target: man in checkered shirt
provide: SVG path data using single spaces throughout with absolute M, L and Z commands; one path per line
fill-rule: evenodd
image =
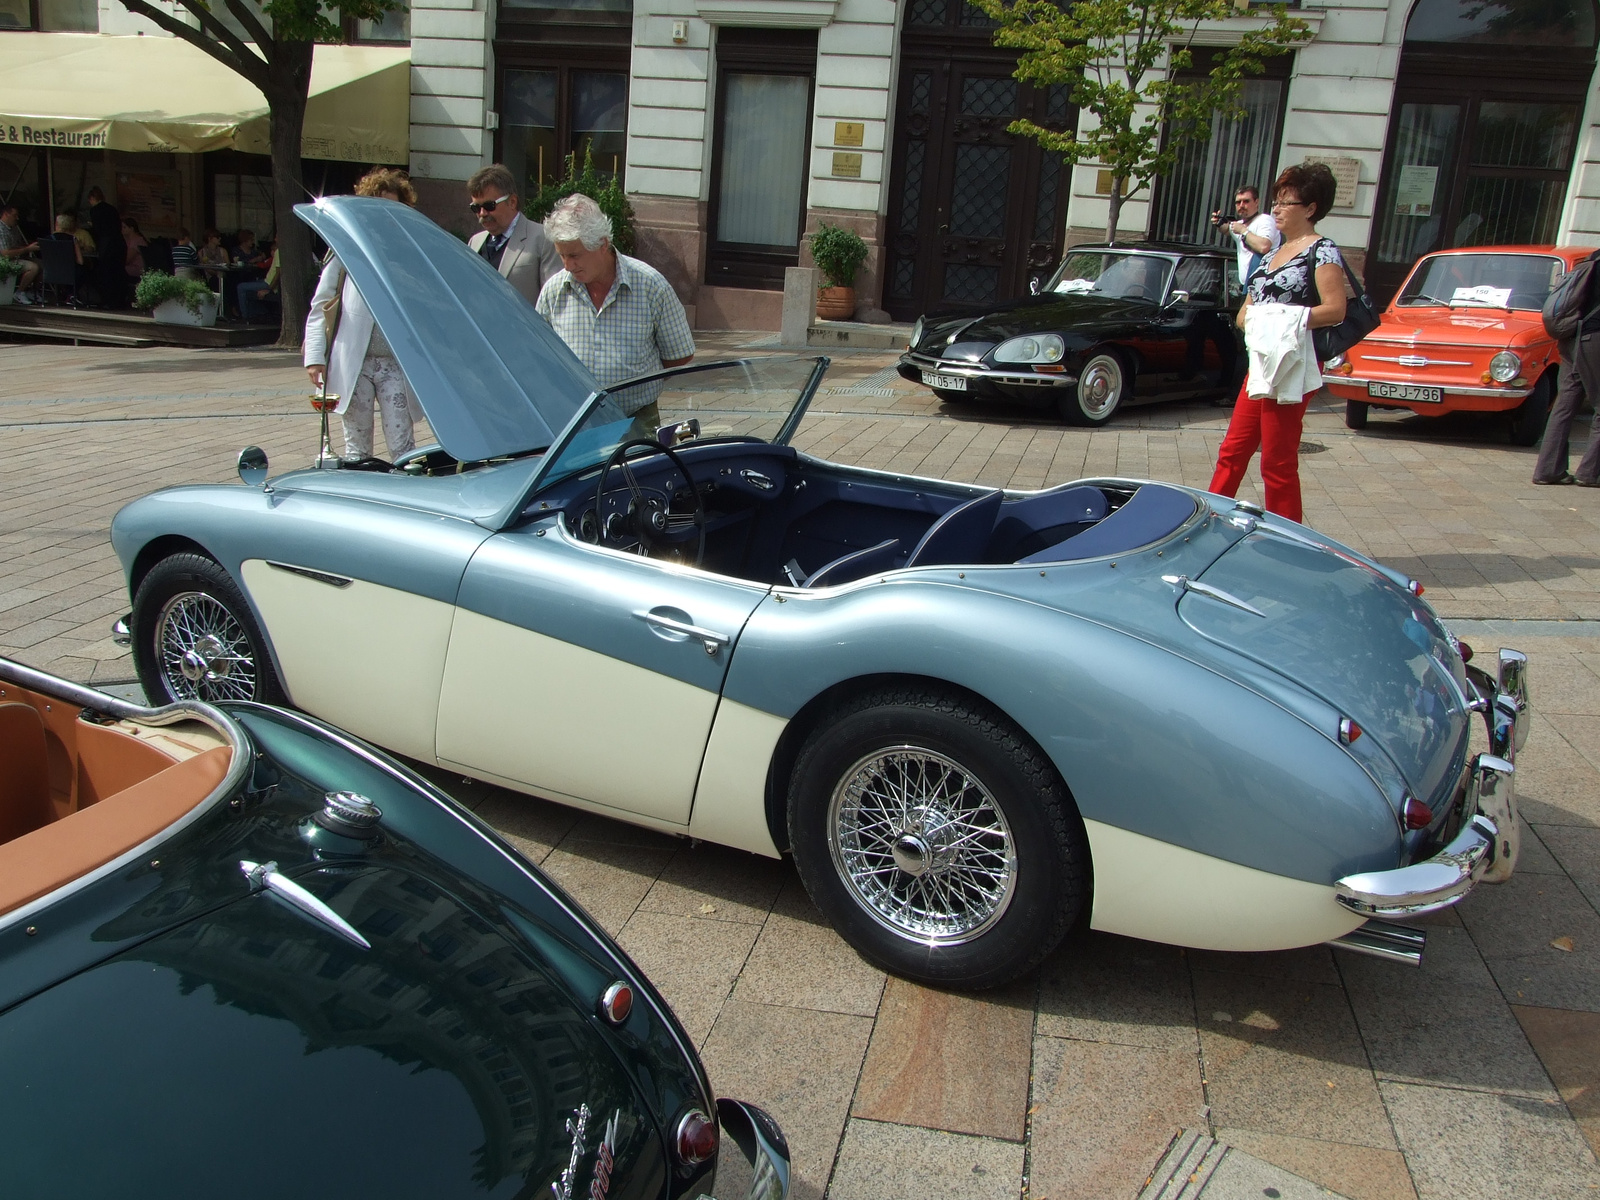
M 611 245 L 612 223 L 591 197 L 577 193 L 559 202 L 542 224 L 566 268 L 546 281 L 537 300 L 536 309 L 606 388 L 640 375 L 689 363 L 696 349 L 682 304 L 665 278 L 646 263 L 616 251 Z M 662 384 L 656 383 L 625 390 L 611 397 L 639 428 L 653 430 L 660 420 L 656 403 Z

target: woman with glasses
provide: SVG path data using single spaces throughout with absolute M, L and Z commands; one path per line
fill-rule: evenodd
M 1245 331 L 1251 366 L 1236 403 L 1210 486 L 1211 492 L 1234 497 L 1252 458 L 1259 448 L 1266 509 L 1298 522 L 1303 518 L 1298 452 L 1308 395 L 1321 387 L 1322 380 L 1312 345 L 1310 330 L 1342 323 L 1347 308 L 1343 259 L 1335 243 L 1316 234 L 1315 224 L 1330 208 L 1337 192 L 1334 177 L 1325 163 L 1285 168 L 1275 183 L 1272 213 L 1283 243 L 1251 276 L 1237 322 Z
M 341 418 L 346 463 L 372 459 L 374 446 L 374 406 L 381 412 L 384 434 L 391 461 L 397 460 L 415 448 L 413 429 L 418 406 L 406 379 L 374 317 L 337 258 L 329 254 L 311 302 L 304 338 L 304 361 L 312 387 L 337 400 L 334 410 Z M 376 167 L 357 182 L 355 194 L 401 202 L 415 208 L 418 197 L 406 171 Z

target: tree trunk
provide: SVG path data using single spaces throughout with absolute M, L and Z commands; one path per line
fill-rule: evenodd
M 1107 243 L 1116 243 L 1121 208 L 1123 204 L 1122 178 L 1114 175 L 1112 179 L 1109 201 L 1107 232 Z
M 279 275 L 282 320 L 278 345 L 286 349 L 298 349 L 302 342 L 310 295 L 312 266 L 310 229 L 293 214 L 294 205 L 309 199 L 302 182 L 301 144 L 314 47 L 311 41 L 276 41 L 268 64 L 269 80 L 265 93 L 270 109 L 270 135 L 276 228 L 278 237 Z

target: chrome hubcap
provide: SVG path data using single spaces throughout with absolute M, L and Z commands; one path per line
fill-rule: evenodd
M 254 696 L 257 673 L 247 634 L 226 607 L 206 592 L 187 592 L 173 597 L 164 605 L 157 619 L 155 640 L 163 677 L 171 693 L 179 699 L 220 700 L 248 700 Z
M 879 924 L 904 937 L 929 945 L 958 944 L 976 938 L 993 926 L 1007 910 L 1016 884 L 1016 855 L 1012 836 L 997 803 L 984 785 L 957 762 L 930 750 L 907 745 L 879 751 L 860 760 L 844 776 L 830 800 L 829 840 L 835 868 L 855 899 Z
M 1081 406 L 1086 415 L 1093 417 L 1103 416 L 1113 408 L 1121 392 L 1122 378 L 1120 369 L 1114 361 L 1103 357 L 1092 360 L 1085 369 L 1079 380 L 1079 396 Z

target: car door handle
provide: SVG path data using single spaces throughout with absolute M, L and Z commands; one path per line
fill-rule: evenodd
M 276 861 L 260 864 L 242 859 L 238 865 L 246 877 L 252 891 L 265 890 L 275 895 L 302 914 L 330 928 L 342 937 L 363 949 L 371 949 L 370 943 L 355 928 L 323 901 L 299 884 L 280 873 Z
M 673 618 L 653 610 L 637 610 L 634 615 L 649 624 L 668 631 L 700 640 L 707 654 L 713 656 L 718 653 L 719 649 L 729 644 L 731 640 L 728 635 Z

